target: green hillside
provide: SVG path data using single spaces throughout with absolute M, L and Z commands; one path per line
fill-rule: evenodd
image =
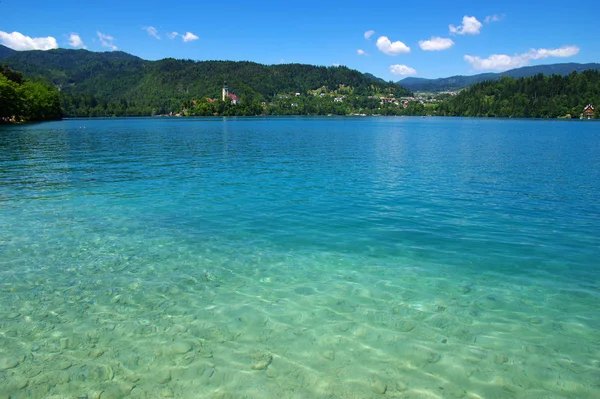
M 503 77 L 508 77 L 517 78 L 534 76 L 540 73 L 547 76 L 556 75 L 567 75 L 575 71 L 580 72 L 591 69 L 600 69 L 600 64 L 594 63 L 587 64 L 569 63 L 562 63 L 558 64 L 554 64 L 523 67 L 498 73 L 486 73 L 469 76 L 464 76 L 460 75 L 444 78 L 432 79 L 408 77 L 397 82 L 411 91 L 416 91 L 435 92 L 459 90 L 479 82 L 501 79 Z
M 226 81 L 230 90 L 243 99 L 242 105 L 255 104 L 270 100 L 279 94 L 300 93 L 306 95 L 311 90 L 322 88 L 333 93 L 339 88 L 351 88 L 351 94 L 358 96 L 381 95 L 398 97 L 411 94 L 398 84 L 378 80 L 346 67 L 329 67 L 298 64 L 264 65 L 252 62 L 208 61 L 197 62 L 190 60 L 165 59 L 157 61 L 147 61 L 123 52 L 93 52 L 85 50 L 56 49 L 45 51 L 29 51 L 9 52 L 3 56 L 1 62 L 31 77 L 40 77 L 60 89 L 63 110 L 66 116 L 148 115 L 177 112 L 192 100 L 221 97 L 222 84 Z
M 0 123 L 14 123 L 32 121 L 40 121 L 57 119 L 61 119 L 61 110 L 58 90 L 46 83 L 24 79 L 22 74 L 0 65 Z
M 16 51 L 2 45 L 0 45 L 0 61 L 10 55 L 14 53 Z
M 586 105 L 600 106 L 600 70 L 588 70 L 581 73 L 574 72 L 566 76 L 557 75 L 545 76 L 541 74 L 531 77 L 514 79 L 509 77 L 505 77 L 497 81 L 490 81 L 475 84 L 447 101 L 441 103 L 437 111 L 437 115 L 540 118 L 579 117 Z

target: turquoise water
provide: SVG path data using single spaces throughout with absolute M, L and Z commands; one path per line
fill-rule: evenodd
M 142 119 L 74 120 L 0 128 L 0 398 L 336 398 L 599 398 L 600 388 L 600 124 L 590 122 L 358 117 L 354 118 Z

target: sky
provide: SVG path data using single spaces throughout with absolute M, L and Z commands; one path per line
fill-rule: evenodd
M 523 66 L 570 62 L 584 63 L 600 61 L 599 17 L 583 3 L 567 3 L 555 0 L 505 1 L 397 1 L 325 1 L 302 0 L 298 1 L 214 1 L 175 2 L 147 0 L 61 1 L 32 1 L 0 0 L 0 43 L 16 50 L 63 48 L 82 48 L 92 51 L 124 51 L 148 60 L 156 60 L 170 57 L 179 59 L 252 61 L 265 64 L 298 63 L 329 66 L 342 65 L 389 80 L 397 81 L 408 76 L 433 78 L 501 71 Z

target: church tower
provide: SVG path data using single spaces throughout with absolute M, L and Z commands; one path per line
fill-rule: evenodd
M 225 102 L 228 97 L 229 94 L 228 89 L 226 82 L 225 81 L 222 91 L 222 101 Z

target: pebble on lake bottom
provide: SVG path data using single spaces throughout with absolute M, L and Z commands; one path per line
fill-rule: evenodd
M 387 390 L 387 384 L 381 379 L 377 377 L 375 377 L 371 382 L 370 386 L 371 386 L 372 391 L 379 394 L 384 394 Z
M 274 358 L 270 355 L 265 355 L 267 356 L 263 356 L 261 360 L 254 364 L 251 368 L 254 370 L 265 370 L 271 363 L 273 359 Z
M 15 356 L 12 356 L 8 357 L 0 358 L 0 370 L 6 370 L 11 369 L 16 367 L 21 363 L 23 359 L 22 357 Z
M 187 353 L 191 351 L 193 347 L 192 346 L 189 342 L 183 341 L 175 341 L 171 346 L 171 351 L 176 354 L 183 354 Z

